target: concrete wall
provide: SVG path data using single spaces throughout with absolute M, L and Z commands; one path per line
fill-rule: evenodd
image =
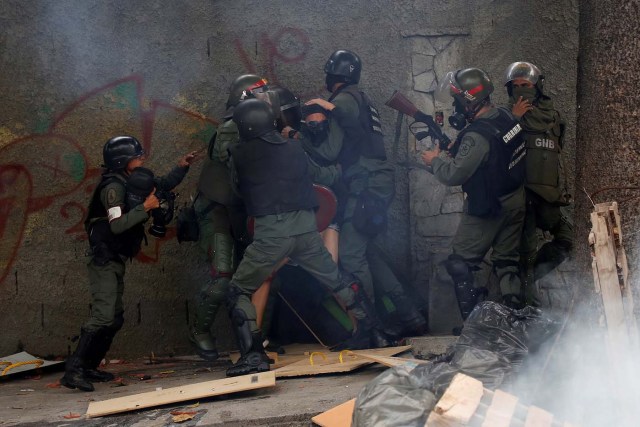
M 570 122 L 569 152 L 573 153 L 574 93 L 577 46 L 577 5 L 571 0 L 531 2 L 523 1 L 358 1 L 184 1 L 6 0 L 0 3 L 0 268 L 0 354 L 12 353 L 21 347 L 38 354 L 65 354 L 90 310 L 84 255 L 87 245 L 81 223 L 92 188 L 97 182 L 103 142 L 115 134 L 128 133 L 138 136 L 150 153 L 148 165 L 161 174 L 170 168 L 181 153 L 204 147 L 222 111 L 230 81 L 246 71 L 266 75 L 270 81 L 285 85 L 305 99 L 324 94 L 322 66 L 330 53 L 339 47 L 357 51 L 364 63 L 361 84 L 380 108 L 386 129 L 388 156 L 397 166 L 397 195 L 393 205 L 391 229 L 380 240 L 396 267 L 411 272 L 412 285 L 431 302 L 434 331 L 446 331 L 456 319 L 444 321 L 453 310 L 452 291 L 436 265 L 448 252 L 461 206 L 461 192 L 439 186 L 426 172 L 399 166 L 403 161 L 414 160 L 425 146 L 409 136 L 406 120 L 382 104 L 398 88 L 428 113 L 448 106 L 433 106 L 432 84 L 448 70 L 463 66 L 482 66 L 495 78 L 499 101 L 505 101 L 500 82 L 503 69 L 514 60 L 530 60 L 540 65 L 548 78 L 550 88 Z M 165 240 L 151 239 L 141 255 L 127 267 L 125 298 L 126 325 L 114 343 L 113 353 L 125 356 L 187 351 L 186 329 L 192 294 L 207 277 L 205 262 L 193 244 L 178 245 L 171 231 Z M 199 170 L 197 164 L 178 190 L 184 202 L 192 194 Z M 225 314 L 218 317 L 222 349 L 233 346 Z
M 581 1 L 580 26 L 580 59 L 577 90 L 579 110 L 577 138 L 581 146 L 577 153 L 576 187 L 585 190 L 576 194 L 576 209 L 585 220 L 576 223 L 576 236 L 587 236 L 592 225 L 588 219 L 594 203 L 618 201 L 622 224 L 621 232 L 632 272 L 630 277 L 634 282 L 638 269 L 638 221 L 640 210 L 637 197 L 640 184 L 640 128 L 638 124 L 640 108 L 635 90 L 640 56 L 639 30 L 636 23 L 640 16 L 639 1 L 609 1 L 605 3 L 589 0 Z M 587 244 L 577 249 L 577 259 L 583 272 L 590 266 L 591 256 Z M 582 286 L 580 294 L 584 299 L 592 295 L 592 286 Z M 590 283 L 592 278 L 586 273 L 584 283 Z M 637 299 L 638 285 L 634 283 L 633 288 Z

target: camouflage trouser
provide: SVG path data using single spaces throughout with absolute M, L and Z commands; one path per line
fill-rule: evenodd
M 525 213 L 525 209 L 523 205 L 521 208 L 505 210 L 498 217 L 484 218 L 463 214 L 459 227 L 453 241 L 453 252 L 463 258 L 472 271 L 478 267 L 489 250 L 492 249 L 491 258 L 494 270 L 499 281 L 501 294 L 521 296 L 521 281 L 519 275 L 519 255 L 518 251 Z

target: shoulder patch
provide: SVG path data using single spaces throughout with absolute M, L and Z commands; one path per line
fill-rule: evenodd
M 470 144 L 464 141 L 463 141 L 458 151 L 459 158 L 460 157 L 464 157 L 468 155 L 471 147 L 470 148 Z
M 115 189 L 111 188 L 107 190 L 107 194 L 106 197 L 108 205 L 114 205 L 117 200 L 117 193 Z

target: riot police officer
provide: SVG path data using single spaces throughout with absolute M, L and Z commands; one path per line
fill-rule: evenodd
M 113 374 L 97 369 L 108 350 L 115 335 L 124 323 L 122 298 L 124 287 L 125 260 L 133 258 L 139 251 L 145 235 L 144 224 L 148 219 L 151 211 L 161 209 L 161 204 L 155 194 L 156 190 L 170 190 L 182 181 L 195 157 L 195 152 L 189 153 L 180 159 L 177 166 L 165 177 L 155 177 L 151 171 L 141 167 L 145 160 L 145 152 L 137 139 L 131 136 L 118 136 L 108 140 L 103 148 L 104 172 L 91 198 L 85 223 L 91 248 L 91 257 L 87 265 L 89 276 L 92 307 L 90 318 L 81 328 L 81 333 L 75 352 L 66 360 L 65 373 L 60 382 L 64 386 L 85 391 L 94 391 L 93 383 L 113 380 Z
M 452 154 L 436 149 L 422 153 L 423 162 L 432 167 L 434 176 L 445 185 L 452 186 L 461 185 L 465 195 L 464 212 L 453 241 L 453 253 L 444 264 L 453 281 L 462 319 L 466 319 L 481 296 L 481 290 L 475 287 L 472 271 L 477 268 L 489 250 L 493 249 L 491 256 L 493 267 L 499 281 L 504 304 L 514 307 L 522 306 L 518 247 L 525 212 L 524 199 L 524 158 L 526 154 L 521 127 L 509 111 L 492 105 L 490 97 L 494 87 L 487 74 L 478 68 L 467 68 L 448 73 L 437 91 L 437 98 L 443 101 L 453 97 L 456 114 L 449 119 L 452 126 L 461 130 L 452 148 Z
M 224 299 L 234 268 L 235 258 L 239 256 L 247 242 L 246 229 L 246 214 L 243 202 L 233 191 L 230 182 L 228 164 L 228 149 L 237 143 L 239 139 L 237 126 L 231 119 L 235 108 L 242 101 L 266 90 L 268 86 L 266 80 L 254 74 L 245 74 L 237 77 L 230 86 L 224 119 L 210 140 L 208 150 L 199 179 L 198 188 L 199 193 L 194 203 L 200 230 L 199 246 L 206 255 L 210 264 L 211 281 L 204 283 L 196 297 L 196 307 L 194 320 L 190 328 L 189 337 L 199 355 L 206 360 L 214 360 L 218 358 L 218 353 L 211 329 L 220 306 L 224 303 Z
M 376 237 L 387 227 L 387 209 L 395 193 L 394 171 L 386 157 L 381 121 L 377 110 L 370 99 L 358 86 L 362 69 L 361 58 L 352 51 L 340 49 L 332 53 L 324 66 L 326 88 L 331 94 L 328 100 L 314 99 L 308 102 L 310 106 L 317 104 L 324 109 L 329 118 L 324 130 L 317 135 L 305 137 L 305 131 L 298 135 L 310 157 L 320 164 L 338 164 L 342 171 L 341 180 L 333 186 L 338 194 L 338 214 L 336 220 L 340 228 L 339 253 L 340 264 L 343 270 L 353 274 L 364 287 L 366 293 L 372 301 L 389 299 L 395 307 L 405 331 L 386 329 L 389 334 L 399 336 L 406 332 L 420 333 L 426 329 L 426 320 L 407 296 L 400 282 L 384 264 L 370 265 L 367 255 L 368 248 Z M 375 269 L 377 280 L 373 280 L 371 269 Z M 381 288 L 374 290 L 374 282 Z
M 229 285 L 227 304 L 232 322 L 238 341 L 241 357 L 227 372 L 228 377 L 269 370 L 269 362 L 263 348 L 262 334 L 256 323 L 255 307 L 251 303 L 251 296 L 271 273 L 281 260 L 287 257 L 309 272 L 320 282 L 331 289 L 358 321 L 358 327 L 353 336 L 345 345 L 349 348 L 370 348 L 372 334 L 376 333 L 375 314 L 367 303 L 367 299 L 354 282 L 340 275 L 338 268 L 325 248 L 318 232 L 314 210 L 317 205 L 306 154 L 298 142 L 283 138 L 277 131 L 275 115 L 268 104 L 257 99 L 250 99 L 241 103 L 235 108 L 233 119 L 238 127 L 241 142 L 232 146 L 230 163 L 233 184 L 243 199 L 249 215 L 255 217 L 253 242 L 249 245 Z
M 526 287 L 528 299 L 535 301 L 534 281 L 539 279 L 559 265 L 569 254 L 573 246 L 573 235 L 571 219 L 563 207 L 569 205 L 570 197 L 567 191 L 562 159 L 563 137 L 565 126 L 560 114 L 555 108 L 552 99 L 544 91 L 544 77 L 536 66 L 528 62 L 516 62 L 509 65 L 505 73 L 505 82 L 512 111 L 523 127 L 527 150 L 526 165 L 526 202 L 527 210 L 521 244 L 521 262 L 526 272 Z M 537 251 L 538 239 L 536 228 L 550 232 L 554 239 L 544 244 Z

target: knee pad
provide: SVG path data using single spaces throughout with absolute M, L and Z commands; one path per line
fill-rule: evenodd
M 467 283 L 472 284 L 474 280 L 471 270 L 465 260 L 459 255 L 455 254 L 451 254 L 446 261 L 442 262 L 445 268 L 455 283 Z
M 249 319 L 245 312 L 241 309 L 237 308 L 233 308 L 230 312 L 230 314 L 231 320 L 234 326 L 238 327 L 242 327 Z
M 232 238 L 229 234 L 216 233 L 214 236 L 213 267 L 219 276 L 225 277 L 230 277 L 231 273 L 233 270 L 233 249 L 234 243 Z
M 209 282 L 202 287 L 198 295 L 200 301 L 204 303 L 212 303 L 221 304 L 225 299 L 227 295 L 230 279 L 226 277 L 220 277 L 217 279 L 213 280 L 213 282 Z
M 232 315 L 232 311 L 238 301 L 239 297 L 242 293 L 242 290 L 234 284 L 230 283 L 229 287 L 227 289 L 225 297 L 225 304 L 229 312 L 230 318 Z

